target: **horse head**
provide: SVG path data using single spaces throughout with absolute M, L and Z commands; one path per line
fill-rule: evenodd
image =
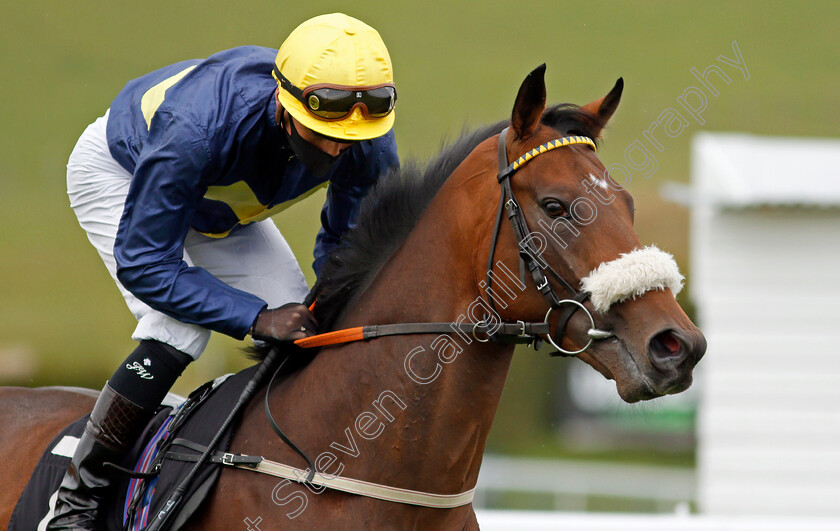
M 503 153 L 507 160 L 522 162 L 508 178 L 529 235 L 524 240 L 503 227 L 495 256 L 511 266 L 523 258 L 530 269 L 542 269 L 553 293 L 575 312 L 563 318 L 560 307 L 549 317 L 552 323 L 563 321 L 550 339 L 563 350 L 575 353 L 607 378 L 615 380 L 619 395 L 628 403 L 683 391 L 691 385 L 693 368 L 705 352 L 706 340 L 675 300 L 683 280 L 672 257 L 654 247 L 643 247 L 633 228 L 634 198 L 611 178 L 595 153 L 595 142 L 618 105 L 623 87 L 621 78 L 605 97 L 579 108 L 563 106 L 546 109 L 545 65 L 528 74 L 517 95 Z M 521 297 L 499 312 L 503 320 L 540 320 L 546 315 L 546 298 L 532 285 Z M 571 142 L 556 145 L 556 139 L 571 138 Z M 483 260 L 476 268 L 488 268 Z M 579 294 L 575 302 L 567 301 Z

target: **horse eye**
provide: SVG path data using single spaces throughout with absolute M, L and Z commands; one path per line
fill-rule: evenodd
M 552 199 L 548 199 L 543 201 L 542 207 L 549 216 L 554 217 L 568 217 L 569 214 L 564 205 L 560 202 L 556 200 Z

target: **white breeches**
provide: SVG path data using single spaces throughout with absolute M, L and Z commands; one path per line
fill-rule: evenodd
M 102 259 L 138 323 L 132 337 L 136 340 L 153 339 L 167 344 L 197 359 L 209 341 L 210 331 L 200 326 L 182 323 L 151 308 L 125 289 L 116 277 L 116 263 L 113 252 L 117 231 L 132 177 L 111 155 L 106 140 L 107 113 L 85 129 L 71 154 L 67 167 L 67 183 L 70 202 L 80 224 Z M 211 238 L 190 230 L 185 240 L 184 259 L 190 266 L 200 266 L 228 285 L 260 297 L 272 308 L 291 302 L 302 302 L 309 289 L 295 257 L 273 220 L 267 219 L 247 226 L 224 238 Z

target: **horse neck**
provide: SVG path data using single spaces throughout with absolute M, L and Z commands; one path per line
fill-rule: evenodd
M 323 403 L 339 426 L 346 425 L 357 442 L 375 435 L 367 453 L 359 446 L 359 459 L 348 464 L 346 475 L 411 489 L 445 493 L 459 492 L 475 485 L 483 451 L 510 364 L 513 349 L 479 341 L 454 333 L 386 337 L 322 351 L 301 377 L 315 385 L 317 371 L 330 370 L 330 387 L 340 391 L 332 404 Z M 371 286 L 353 303 L 338 324 L 337 329 L 366 325 L 419 322 L 456 322 L 479 296 L 476 276 L 477 242 L 488 242 L 493 214 L 491 205 L 483 212 L 472 211 L 471 204 L 490 205 L 499 198 L 478 175 L 473 178 L 455 173 L 436 196 L 408 238 L 378 274 Z M 495 184 L 492 174 L 485 177 Z

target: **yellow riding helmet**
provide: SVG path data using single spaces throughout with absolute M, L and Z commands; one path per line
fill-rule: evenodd
M 294 86 L 302 90 L 310 86 L 324 83 L 352 87 L 374 86 L 393 82 L 393 73 L 390 57 L 384 43 L 376 30 L 355 18 L 339 13 L 317 16 L 302 23 L 288 37 L 279 49 L 275 62 L 277 69 Z M 328 121 L 311 114 L 297 98 L 281 86 L 279 93 L 280 104 L 299 122 L 311 130 L 330 137 L 351 140 L 361 140 L 375 138 L 385 134 L 393 127 L 395 114 L 393 110 L 382 118 L 367 117 L 358 106 L 346 117 L 339 120 Z

